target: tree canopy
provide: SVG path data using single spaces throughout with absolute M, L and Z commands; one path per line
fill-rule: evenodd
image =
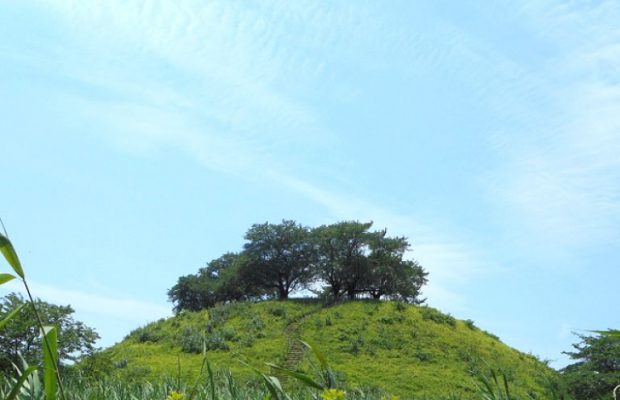
M 620 384 L 620 336 L 617 331 L 601 332 L 602 333 L 593 336 L 579 335 L 581 342 L 573 345 L 574 351 L 564 353 L 571 357 L 576 362 L 564 368 L 562 372 L 568 390 L 576 400 L 611 398 L 611 394 L 614 387 Z
M 209 307 L 219 302 L 273 298 L 287 299 L 292 292 L 304 289 L 322 288 L 325 294 L 337 301 L 344 296 L 350 299 L 361 297 L 398 299 L 414 303 L 421 303 L 420 294 L 422 286 L 427 282 L 427 273 L 416 261 L 403 258 L 411 246 L 405 237 L 389 237 L 386 230 L 371 231 L 372 222 L 346 221 L 310 228 L 291 220 L 283 220 L 280 224 L 265 223 L 252 225 L 246 233 L 243 249 L 237 253 L 228 253 L 210 262 L 196 274 L 182 276 L 167 293 L 177 313 L 182 310 L 194 311 Z
M 33 363 L 41 358 L 41 338 L 32 306 L 26 302 L 20 294 L 11 293 L 0 299 L 0 320 L 21 305 L 25 305 L 16 316 L 9 321 L 0 332 L 0 370 L 6 371 L 12 369 L 11 363 L 20 366 L 19 357 L 20 353 L 28 363 Z M 95 330 L 89 327 L 82 322 L 74 320 L 72 316 L 74 310 L 69 306 L 59 306 L 37 299 L 36 305 L 44 325 L 56 326 L 59 332 L 58 343 L 59 357 L 60 361 L 76 361 L 81 355 L 90 354 L 95 350 L 94 343 L 99 337 Z

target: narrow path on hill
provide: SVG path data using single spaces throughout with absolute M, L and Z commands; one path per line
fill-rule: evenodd
M 306 347 L 300 342 L 302 332 L 301 325 L 305 319 L 331 306 L 332 305 L 322 305 L 302 315 L 288 324 L 284 329 L 284 333 L 287 339 L 287 350 L 281 367 L 294 371 L 303 360 Z M 288 377 L 287 375 L 280 373 L 275 374 L 282 383 L 286 382 Z
M 305 347 L 301 342 L 301 330 L 300 325 L 309 314 L 287 325 L 284 331 L 285 335 L 287 338 L 287 352 L 282 367 L 293 370 L 300 364 L 304 357 Z

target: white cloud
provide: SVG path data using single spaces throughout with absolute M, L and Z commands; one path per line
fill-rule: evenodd
M 408 255 L 416 259 L 430 273 L 428 286 L 424 290 L 424 294 L 432 305 L 454 312 L 461 312 L 467 308 L 467 303 L 464 297 L 458 294 L 460 286 L 469 284 L 471 280 L 488 271 L 489 267 L 473 249 L 469 249 L 461 240 L 447 238 L 409 215 L 400 215 L 378 206 L 360 199 L 327 191 L 309 183 L 291 177 L 279 176 L 278 181 L 303 194 L 326 208 L 334 219 L 345 220 L 349 219 L 365 221 L 373 220 L 375 228 L 387 227 L 391 235 L 402 235 L 408 237 L 413 245 L 413 251 Z
M 206 168 L 276 185 L 283 185 L 322 206 L 333 219 L 373 219 L 376 227 L 389 227 L 390 233 L 408 236 L 414 244 L 414 256 L 432 274 L 427 292 L 434 304 L 461 304 L 465 301 L 456 294 L 455 287 L 465 284 L 481 270 L 481 260 L 475 252 L 460 244 L 461 240 L 431 229 L 410 215 L 400 215 L 363 199 L 328 190 L 296 175 L 288 161 L 295 158 L 295 149 L 322 152 L 338 139 L 330 136 L 312 107 L 288 95 L 291 86 L 303 91 L 315 89 L 308 81 L 333 80 L 328 73 L 316 76 L 333 62 L 354 63 L 353 48 L 371 43 L 375 50 L 400 51 L 399 46 L 406 43 L 417 68 L 432 69 L 447 62 L 455 52 L 482 65 L 484 60 L 480 53 L 471 54 L 473 43 L 451 27 L 443 25 L 437 29 L 451 41 L 444 54 L 438 54 L 429 37 L 409 39 L 408 33 L 393 30 L 365 8 L 344 6 L 342 10 L 308 4 L 295 7 L 279 6 L 258 12 L 241 3 L 225 2 L 218 3 L 164 2 L 139 5 L 122 2 L 88 3 L 70 1 L 49 3 L 49 7 L 64 21 L 71 45 L 54 47 L 55 71 L 89 88 L 89 97 L 84 99 L 77 90 L 72 102 L 97 125 L 104 127 L 105 136 L 127 151 L 148 154 L 172 148 L 179 149 Z M 282 31 L 281 21 L 294 21 L 299 33 Z M 356 88 L 336 85 L 335 93 L 357 93 Z M 380 68 L 381 56 L 377 53 L 377 64 L 360 68 Z M 395 44 L 385 45 L 384 37 L 393 38 Z M 324 57 L 328 47 L 332 58 Z
M 67 289 L 31 282 L 29 285 L 34 296 L 50 303 L 61 305 L 70 305 L 79 314 L 90 314 L 107 317 L 134 323 L 134 325 L 143 324 L 150 321 L 171 315 L 170 308 L 157 304 L 150 303 L 134 299 L 129 296 L 112 296 Z M 20 282 L 12 281 L 0 287 L 0 291 L 7 292 L 11 291 L 25 294 L 25 290 Z
M 520 225 L 521 237 L 535 240 L 560 249 L 569 247 L 616 243 L 620 240 L 617 227 L 620 222 L 620 162 L 618 158 L 620 151 L 620 57 L 620 35 L 609 24 L 620 12 L 618 2 L 601 2 L 594 6 L 574 7 L 548 1 L 545 5 L 531 4 L 525 13 L 530 19 L 532 29 L 552 42 L 557 52 L 549 55 L 545 69 L 535 72 L 538 85 L 534 93 L 545 104 L 545 118 L 514 125 L 510 130 L 511 137 L 503 148 L 504 162 L 491 176 L 489 181 L 495 186 L 490 191 L 498 196 L 498 207 L 508 208 L 514 212 Z

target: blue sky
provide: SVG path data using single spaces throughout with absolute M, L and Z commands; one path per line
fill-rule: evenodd
M 245 231 L 252 223 L 293 219 L 311 226 L 348 219 L 370 220 L 393 235 L 409 236 L 413 256 L 429 271 L 428 304 L 463 319 L 470 319 L 517 349 L 551 360 L 555 368 L 567 364 L 563 352 L 578 339 L 570 332 L 619 327 L 620 318 L 614 306 L 618 292 L 620 248 L 620 5 L 617 1 L 470 1 L 308 2 L 252 1 L 87 2 L 67 1 L 0 1 L 0 166 L 4 172 L 0 195 L 0 212 L 39 298 L 73 306 L 78 317 L 97 329 L 104 347 L 122 339 L 131 329 L 172 313 L 165 294 L 179 276 L 195 272 L 209 260 L 241 248 Z M 19 288 L 5 285 L 0 293 Z

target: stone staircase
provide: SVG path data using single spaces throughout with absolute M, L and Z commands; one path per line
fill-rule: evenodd
M 302 362 L 306 348 L 300 341 L 301 337 L 300 326 L 301 321 L 297 321 L 288 325 L 285 329 L 285 333 L 288 343 L 287 353 L 283 363 L 282 367 L 293 370 Z
M 318 308 L 305 314 L 296 320 L 291 322 L 285 327 L 284 331 L 287 341 L 287 350 L 283 361 L 280 366 L 286 369 L 292 370 L 296 370 L 303 360 L 306 348 L 301 342 L 301 325 L 306 318 L 322 310 L 322 308 Z M 289 377 L 277 370 L 272 370 L 273 375 L 277 377 L 283 384 L 287 382 Z

